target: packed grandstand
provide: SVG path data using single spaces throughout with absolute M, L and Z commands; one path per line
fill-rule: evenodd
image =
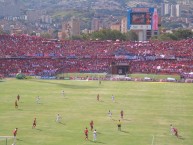
M 20 35 L 0 35 L 0 74 L 7 77 L 16 75 L 19 71 L 27 75 L 36 76 L 53 76 L 59 73 L 71 73 L 76 72 L 95 73 L 99 73 L 103 72 L 108 73 L 110 72 L 110 67 L 112 63 L 127 63 L 130 68 L 129 73 L 149 73 L 172 74 L 179 74 L 185 77 L 193 78 L 193 61 L 193 39 L 189 39 L 177 41 L 147 41 L 143 42 L 123 41 L 94 41 L 66 40 L 62 41 L 54 40 L 50 40 L 34 36 Z

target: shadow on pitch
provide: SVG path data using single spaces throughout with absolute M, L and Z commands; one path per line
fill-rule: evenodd
M 42 129 L 41 129 L 37 129 L 35 130 L 42 131 Z
M 88 140 L 93 143 L 106 144 L 104 142 L 98 141 Z
M 111 120 L 113 121 L 117 121 L 119 120 L 113 119 Z
M 132 120 L 126 119 L 122 119 L 125 121 L 130 121 Z
M 121 130 L 121 132 L 129 134 L 128 133 L 130 132 L 123 130 Z
M 181 136 L 178 136 L 179 139 L 184 140 L 186 139 Z
M 35 103 L 41 105 L 44 103 L 40 102 L 39 103 Z
M 36 82 L 50 84 L 59 85 L 66 88 L 80 89 L 85 89 L 94 88 L 98 88 L 96 86 L 92 86 L 84 85 L 85 86 L 81 85 L 73 85 L 60 83 L 52 82 L 43 81 L 39 80 L 28 80 L 26 81 L 31 81 Z
M 65 125 L 65 123 L 59 122 L 59 124 L 64 125 Z
M 97 134 L 103 134 L 101 132 L 97 132 Z

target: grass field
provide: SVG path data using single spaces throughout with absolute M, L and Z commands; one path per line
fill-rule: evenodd
M 119 82 L 103 81 L 100 86 L 97 81 L 80 81 L 58 80 L 35 80 L 37 79 L 26 80 L 6 79 L 0 82 L 0 136 L 11 136 L 14 128 L 18 127 L 17 145 L 94 145 L 98 144 L 113 145 L 192 145 L 193 143 L 193 84 L 167 83 L 135 82 Z M 89 123 L 92 119 L 94 122 L 94 128 L 98 131 L 97 142 L 92 141 L 93 138 Z M 179 129 L 180 139 L 170 134 L 170 123 Z M 122 121 L 122 131 L 117 131 L 117 122 L 120 118 L 120 111 L 124 110 L 124 118 Z M 19 109 L 15 109 L 14 104 L 18 93 L 21 97 L 19 104 Z M 85 127 L 89 128 L 89 141 L 84 140 L 84 132 Z M 62 116 L 62 123 L 56 123 L 55 120 L 58 113 Z M 32 123 L 35 116 L 37 119 L 37 125 L 36 129 L 32 129 Z M 35 100 L 36 96 L 40 96 L 41 103 L 37 104 Z M 112 113 L 112 119 L 107 116 L 109 108 Z M 111 97 L 112 93 L 115 97 L 116 102 L 112 102 Z M 100 101 L 95 100 L 98 93 L 100 94 Z M 0 145 L 5 145 L 5 141 L 0 140 Z M 65 96 L 62 96 L 61 91 L 65 90 Z

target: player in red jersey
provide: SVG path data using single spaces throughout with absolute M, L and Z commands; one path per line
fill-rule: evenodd
M 171 134 L 177 136 L 175 137 L 179 137 L 177 128 L 173 127 L 172 123 L 170 126 L 171 132 Z
M 123 118 L 124 113 L 122 109 L 120 113 L 121 115 L 122 120 Z
M 35 128 L 37 124 L 36 118 L 35 117 L 33 123 L 32 128 Z
M 93 130 L 94 123 L 92 119 L 90 123 L 91 131 Z
M 17 98 L 18 102 L 20 99 L 20 95 L 18 93 Z
M 15 128 L 13 131 L 14 140 L 13 145 L 17 144 L 16 143 L 16 139 L 18 128 Z
M 16 138 L 17 133 L 18 129 L 19 128 L 15 128 L 13 132 L 13 136 Z
M 97 96 L 97 101 L 99 101 L 99 93 Z
M 88 140 L 88 131 L 87 127 L 84 131 L 85 135 L 85 139 Z
M 16 99 L 15 104 L 15 108 L 18 108 L 18 104 Z

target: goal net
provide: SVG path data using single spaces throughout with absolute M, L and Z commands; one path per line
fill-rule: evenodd
M 12 136 L 0 136 L 0 145 L 10 145 L 14 144 L 14 137 Z

